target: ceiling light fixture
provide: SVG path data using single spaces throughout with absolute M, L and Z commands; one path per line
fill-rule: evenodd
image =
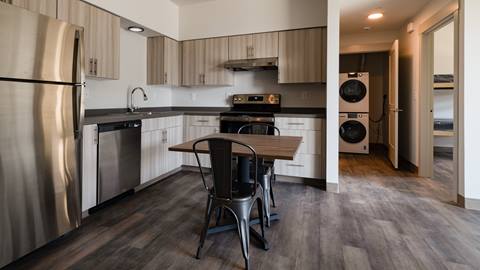
M 383 16 L 383 13 L 379 12 L 374 12 L 376 13 L 373 13 L 369 15 L 368 14 L 368 19 L 373 20 L 377 20 L 383 18 L 384 14 Z
M 140 27 L 136 26 L 132 26 L 128 27 L 128 30 L 132 32 L 141 33 L 139 32 L 144 32 L 144 29 Z

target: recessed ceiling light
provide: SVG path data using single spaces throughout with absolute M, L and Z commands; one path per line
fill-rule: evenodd
M 144 32 L 144 29 L 140 27 L 136 26 L 131 26 L 127 28 L 129 29 L 128 30 L 132 32 L 138 32 L 136 33 L 143 32 Z
M 379 12 L 374 12 L 376 13 L 373 13 L 369 15 L 368 14 L 368 19 L 373 20 L 381 19 L 384 16 L 383 13 Z

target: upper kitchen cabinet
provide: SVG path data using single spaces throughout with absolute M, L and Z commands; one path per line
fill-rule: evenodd
M 195 40 L 191 41 L 183 41 L 182 53 L 183 57 L 182 58 L 182 85 L 189 86 L 204 85 L 205 61 L 205 40 Z
M 153 37 L 148 39 L 147 44 L 147 84 L 154 85 L 165 85 L 180 86 L 180 43 L 167 37 Z
M 205 41 L 205 85 L 233 85 L 233 72 L 224 68 L 224 64 L 228 61 L 228 38 L 227 37 L 223 38 L 212 38 Z
M 85 73 L 89 77 L 108 79 L 119 79 L 120 45 L 120 38 L 119 34 L 120 28 L 120 18 L 107 12 L 78 0 L 58 0 L 58 18 L 79 26 L 83 27 L 85 31 L 84 35 L 85 53 Z
M 229 60 L 242 60 L 246 59 L 267 58 L 278 57 L 278 46 L 279 32 L 270 32 L 268 33 L 264 33 L 234 36 L 229 37 Z
M 316 28 L 312 29 L 306 29 L 280 32 L 279 37 L 279 83 L 317 83 L 326 82 L 326 28 Z
M 27 9 L 33 12 L 39 13 L 45 15 L 55 18 L 56 18 L 57 14 L 57 0 L 0 0 L 0 2 L 3 2 Z
M 227 70 L 223 67 L 224 63 L 228 60 L 228 38 L 224 37 L 222 38 L 216 38 L 188 41 L 183 41 L 183 60 L 182 64 L 183 70 L 183 80 L 182 85 L 187 86 L 216 85 L 233 85 L 233 75 L 231 71 Z

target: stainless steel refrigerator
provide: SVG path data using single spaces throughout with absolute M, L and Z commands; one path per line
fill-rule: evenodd
M 81 171 L 81 134 L 83 114 L 82 93 L 84 86 L 82 44 L 83 30 L 61 21 L 0 2 L 0 268 L 16 259 L 78 227 L 81 220 L 80 195 Z

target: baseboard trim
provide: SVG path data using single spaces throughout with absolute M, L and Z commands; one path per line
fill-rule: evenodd
M 340 193 L 339 190 L 339 184 L 337 183 L 327 183 L 327 191 L 333 193 Z
M 480 211 L 480 199 L 466 198 L 461 195 L 458 196 L 460 196 L 463 203 L 463 207 L 466 209 Z M 460 205 L 460 201 L 459 199 L 459 203 Z
M 457 195 L 457 205 L 460 207 L 465 208 L 465 199 L 462 195 L 458 194 Z
M 276 178 L 278 182 L 292 183 L 301 184 L 312 186 L 321 189 L 325 191 L 327 190 L 326 181 L 327 180 L 317 179 L 307 178 L 297 177 L 285 176 L 281 175 L 277 175 Z
M 150 186 L 162 181 L 171 176 L 177 173 L 182 171 L 182 167 L 177 168 L 169 172 L 151 180 L 135 188 L 135 192 L 141 191 L 142 190 Z

